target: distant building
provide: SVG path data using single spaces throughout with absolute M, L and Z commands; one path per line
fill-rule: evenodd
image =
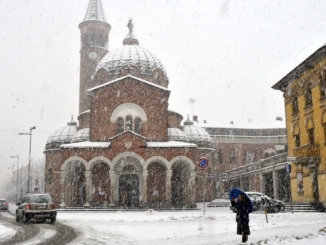
M 326 205 L 326 103 L 326 46 L 324 45 L 316 51 L 290 72 L 271 88 L 279 90 L 283 93 L 285 104 L 285 108 L 287 125 L 288 147 L 288 154 L 292 163 L 291 182 L 292 194 L 294 202 L 311 202 L 320 207 L 320 202 Z
M 250 120 L 244 123 L 240 123 L 230 122 L 230 124 L 216 126 L 205 123 L 198 123 L 196 124 L 207 131 L 212 139 L 214 151 L 214 170 L 217 180 L 216 185 L 217 197 L 227 197 L 228 193 L 231 188 L 238 187 L 246 191 L 257 191 L 278 199 L 289 200 L 289 195 L 288 184 L 286 180 L 286 174 L 284 170 L 284 165 L 286 158 L 282 157 L 287 150 L 287 138 L 286 134 L 285 123 L 282 118 L 277 117 L 276 120 L 264 125 L 260 123 L 256 124 Z M 198 122 L 198 117 L 193 118 Z

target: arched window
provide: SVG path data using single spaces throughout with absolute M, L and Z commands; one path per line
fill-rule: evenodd
M 269 157 L 270 155 L 267 151 L 266 153 L 265 151 L 264 156 L 265 159 Z
M 296 97 L 294 97 L 292 103 L 292 108 L 293 114 L 297 114 L 299 111 L 298 102 L 298 98 Z
M 311 88 L 308 88 L 305 94 L 306 103 L 306 107 L 308 107 L 312 106 L 312 93 Z
M 123 132 L 124 132 L 124 122 L 123 118 L 119 117 L 117 121 L 117 133 L 119 134 Z
M 141 134 L 141 122 L 140 118 L 136 118 L 135 120 L 134 127 L 134 132 L 138 134 Z
M 253 163 L 254 161 L 254 152 L 252 150 L 248 150 L 246 153 L 246 164 Z
M 125 130 L 131 130 L 132 132 L 133 128 L 133 120 L 131 116 L 127 116 L 126 118 L 125 125 Z
M 230 152 L 229 158 L 229 162 L 232 164 L 235 164 L 236 162 L 236 150 L 235 149 L 231 149 Z
M 53 180 L 53 169 L 51 168 L 49 169 L 48 170 L 48 183 L 51 184 L 52 184 Z

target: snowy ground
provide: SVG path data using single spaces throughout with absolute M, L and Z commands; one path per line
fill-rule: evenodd
M 204 217 L 202 209 L 198 211 L 156 212 L 152 215 L 145 212 L 123 212 L 101 213 L 58 213 L 58 221 L 75 228 L 79 235 L 71 244 L 118 244 L 122 245 L 127 244 L 157 245 L 172 244 L 187 244 L 192 245 L 207 244 L 237 244 L 241 241 L 241 237 L 236 234 L 236 230 L 235 215 L 227 208 L 208 208 Z M 326 213 L 290 213 L 268 214 L 268 224 L 263 213 L 254 213 L 250 215 L 250 223 L 251 233 L 248 244 L 266 244 L 281 245 L 296 244 L 300 245 L 313 244 L 326 244 Z M 0 240 L 2 235 L 10 232 L 0 225 Z

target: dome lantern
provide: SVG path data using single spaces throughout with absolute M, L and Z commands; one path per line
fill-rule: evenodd
M 126 37 L 125 37 L 123 41 L 123 45 L 139 45 L 139 42 L 135 35 L 133 33 L 133 29 L 134 25 L 133 24 L 132 19 L 129 19 L 128 25 L 127 26 L 129 29 L 129 35 L 128 33 Z

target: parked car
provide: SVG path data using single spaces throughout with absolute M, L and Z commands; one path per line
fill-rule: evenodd
M 56 210 L 56 206 L 52 201 L 52 197 L 48 194 L 28 194 L 22 198 L 22 201 L 17 203 L 16 216 L 16 222 L 20 222 L 22 220 L 24 224 L 30 220 L 38 220 L 47 221 L 53 224 L 56 220 L 57 211 Z
M 6 200 L 7 199 L 1 199 L 0 197 L 0 210 L 8 211 L 9 204 L 8 203 Z
M 245 192 L 253 203 L 253 211 L 266 211 L 269 213 L 276 213 L 284 211 L 285 207 L 285 205 L 282 201 L 273 199 L 261 193 L 257 192 Z M 230 209 L 234 212 L 235 212 L 233 207 L 230 204 Z

